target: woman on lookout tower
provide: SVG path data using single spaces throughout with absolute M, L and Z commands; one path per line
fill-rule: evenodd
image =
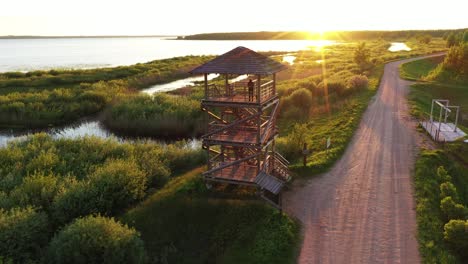
M 249 79 L 248 85 L 246 86 L 248 86 L 249 100 L 249 101 L 253 101 L 253 96 L 254 84 L 252 80 L 253 79 Z

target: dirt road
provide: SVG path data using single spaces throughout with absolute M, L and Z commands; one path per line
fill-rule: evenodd
M 419 263 L 420 259 L 416 237 L 416 219 L 411 177 L 418 145 L 414 122 L 410 119 L 405 97 L 410 82 L 399 79 L 398 66 L 409 60 L 387 63 L 378 92 L 366 111 L 354 136 L 344 155 L 329 172 L 305 181 L 296 181 L 290 191 L 285 193 L 283 200 L 286 212 L 298 218 L 303 224 L 303 234 L 304 238 L 299 258 L 299 263 Z

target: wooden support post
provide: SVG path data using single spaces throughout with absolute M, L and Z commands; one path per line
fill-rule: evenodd
M 256 90 L 257 103 L 260 103 L 261 101 L 260 97 L 261 91 L 260 92 L 261 82 L 261 75 L 257 75 L 257 92 Z
M 273 89 L 272 93 L 273 92 L 272 96 L 276 95 L 276 73 L 273 73 Z
M 205 99 L 209 98 L 208 97 L 208 80 L 206 72 L 204 75 L 204 85 L 205 95 Z
M 262 152 L 262 148 L 260 139 L 260 135 L 261 115 L 261 109 L 257 109 L 258 113 L 259 113 L 257 121 L 257 141 L 258 147 L 257 151 Z M 257 176 L 260 172 L 260 167 L 262 159 L 261 155 L 260 154 L 257 158 Z
M 271 166 L 272 168 L 270 169 L 274 170 L 275 168 L 275 161 L 276 157 L 275 146 L 275 140 L 274 138 L 271 144 L 272 144 L 272 162 Z
M 221 159 L 223 163 L 225 160 L 225 149 L 223 145 L 221 145 Z
M 231 96 L 231 94 L 229 86 L 229 76 L 227 73 L 225 76 L 225 92 L 227 96 Z
M 433 112 L 434 104 L 434 100 L 433 98 L 431 106 L 430 119 L 431 124 L 433 121 Z

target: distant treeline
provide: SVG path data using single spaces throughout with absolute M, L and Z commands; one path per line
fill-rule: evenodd
M 241 32 L 219 33 L 208 33 L 191 35 L 178 37 L 178 39 L 193 40 L 272 40 L 276 39 L 283 40 L 303 40 L 310 39 L 314 40 L 323 39 L 348 41 L 353 40 L 360 40 L 377 39 L 381 38 L 386 39 L 405 39 L 422 35 L 430 35 L 433 37 L 444 37 L 451 33 L 463 32 L 466 29 L 451 29 L 449 30 L 411 30 L 389 31 L 336 31 L 326 32 L 322 34 L 302 31 L 298 31 L 286 32 L 282 31 L 272 32 L 268 31 L 256 32 Z

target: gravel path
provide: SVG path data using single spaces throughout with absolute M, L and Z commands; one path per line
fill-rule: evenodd
M 286 212 L 298 218 L 303 223 L 303 242 L 298 263 L 420 263 L 416 233 L 416 218 L 411 177 L 419 142 L 415 128 L 417 124 L 410 119 L 406 98 L 409 82 L 399 79 L 398 65 L 415 59 L 387 63 L 379 90 L 367 109 L 351 142 L 343 156 L 328 173 L 306 180 L 295 181 L 290 191 L 285 193 L 283 200 Z

